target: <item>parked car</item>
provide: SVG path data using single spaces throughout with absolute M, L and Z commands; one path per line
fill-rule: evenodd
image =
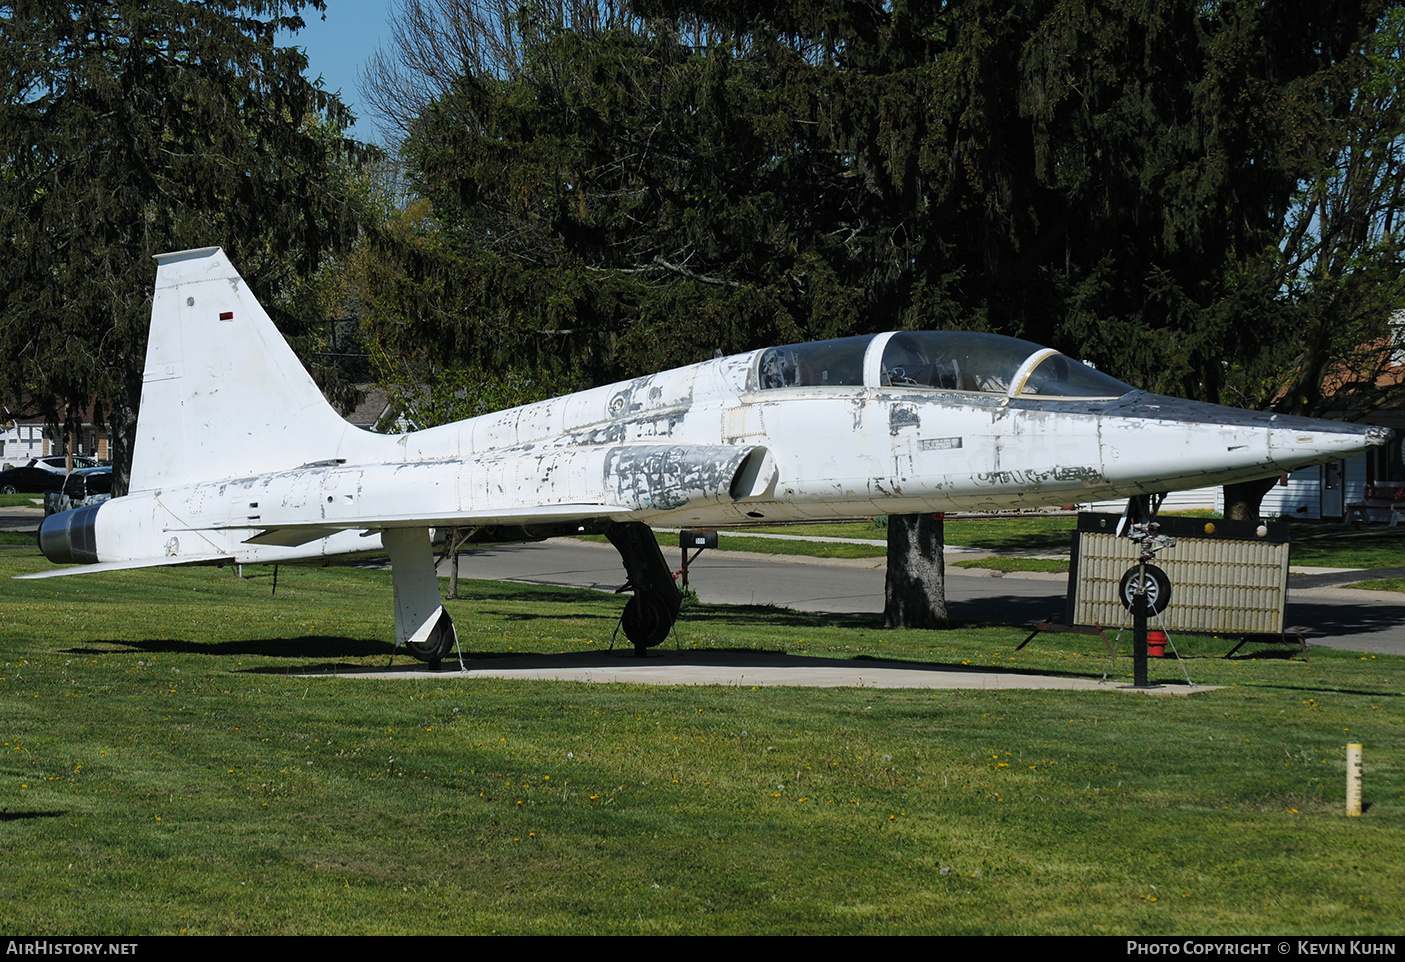
M 110 499 L 112 490 L 112 467 L 94 467 L 77 469 L 70 473 L 59 491 L 45 496 L 45 515 L 101 503 Z
M 8 494 L 21 493 L 42 493 L 61 489 L 67 474 L 66 456 L 51 456 L 43 458 L 31 458 L 25 465 L 0 472 L 0 493 Z M 98 467 L 100 462 L 88 456 L 73 456 L 74 469 Z
M 41 458 L 31 459 L 27 466 L 40 468 L 64 476 L 68 474 L 67 456 L 58 455 Z M 100 462 L 96 459 L 86 456 L 74 455 L 72 459 L 73 470 L 100 466 Z
M 0 471 L 0 493 L 6 494 L 23 493 L 40 493 L 59 490 L 63 486 L 65 476 L 61 473 L 56 473 L 45 467 L 37 467 L 32 460 L 28 465 Z

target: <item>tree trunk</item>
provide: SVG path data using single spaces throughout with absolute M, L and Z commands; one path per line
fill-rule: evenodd
M 1227 520 L 1246 521 L 1260 521 L 1259 510 L 1262 499 L 1266 494 L 1279 480 L 1278 476 L 1224 485 L 1224 515 Z
M 890 515 L 888 521 L 884 624 L 891 627 L 922 628 L 942 628 L 948 624 L 944 579 L 944 522 L 942 514 Z

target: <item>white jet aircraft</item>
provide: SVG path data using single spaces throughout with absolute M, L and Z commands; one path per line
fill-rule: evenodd
M 1349 455 L 1390 440 L 1388 429 L 1257 413 L 1147 394 L 1039 345 L 1002 336 L 956 332 L 898 332 L 770 348 L 714 360 L 438 427 L 392 436 L 353 428 L 331 407 L 218 247 L 160 255 L 129 495 L 47 518 L 40 531 L 41 549 L 52 562 L 83 564 L 26 578 L 163 565 L 313 562 L 361 552 L 388 552 L 393 570 L 397 641 L 420 659 L 437 663 L 454 647 L 454 626 L 441 604 L 430 537 L 433 527 L 474 526 L 484 541 L 592 531 L 605 534 L 620 552 L 634 594 L 623 612 L 626 635 L 640 651 L 664 640 L 678 615 L 680 596 L 649 526 L 703 526 L 955 510 L 1020 508 L 1146 494 L 1269 476 Z

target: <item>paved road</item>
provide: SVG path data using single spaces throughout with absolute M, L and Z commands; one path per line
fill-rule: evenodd
M 44 513 L 42 506 L 26 507 L 12 507 L 0 508 L 0 530 L 13 531 L 33 531 L 43 521 Z
M 882 559 L 814 559 L 706 550 L 690 569 L 691 583 L 704 602 L 740 604 L 773 604 L 807 611 L 882 616 L 884 575 Z M 1405 594 L 1323 586 L 1323 582 L 1346 576 L 1308 576 L 1291 586 L 1287 614 L 1287 624 L 1305 626 L 1309 643 L 1342 649 L 1405 655 Z M 574 586 L 612 590 L 625 579 L 617 554 L 608 545 L 563 539 L 540 543 L 476 549 L 461 556 L 461 573 L 464 577 Z M 1026 624 L 1054 615 L 1063 620 L 1067 576 L 1019 573 L 997 578 L 948 567 L 947 590 L 952 617 L 966 620 Z M 32 530 L 43 518 L 42 509 L 0 509 L 0 529 Z M 677 561 L 677 548 L 665 552 L 671 564 Z
M 884 572 L 882 559 L 813 559 L 706 550 L 690 568 L 690 582 L 702 601 L 717 603 L 772 604 L 815 612 L 870 615 L 877 621 L 883 609 Z M 1334 587 L 1290 590 L 1286 622 L 1306 627 L 1309 643 L 1340 649 L 1405 655 L 1405 594 Z M 563 539 L 527 545 L 493 546 L 462 554 L 460 576 L 614 590 L 625 578 L 617 555 L 609 545 Z M 953 618 L 1023 624 L 1055 615 L 1063 621 L 1067 576 L 1019 573 L 997 578 L 948 567 L 947 578 L 948 605 Z M 676 548 L 666 555 L 673 564 Z

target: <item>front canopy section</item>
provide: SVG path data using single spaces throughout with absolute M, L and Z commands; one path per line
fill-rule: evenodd
M 851 387 L 932 389 L 992 394 L 1011 397 L 1100 399 L 1121 397 L 1134 389 L 1082 363 L 1028 341 L 987 333 L 943 331 L 939 332 L 902 332 L 813 342 L 769 348 L 759 353 L 755 375 L 758 389 Z

